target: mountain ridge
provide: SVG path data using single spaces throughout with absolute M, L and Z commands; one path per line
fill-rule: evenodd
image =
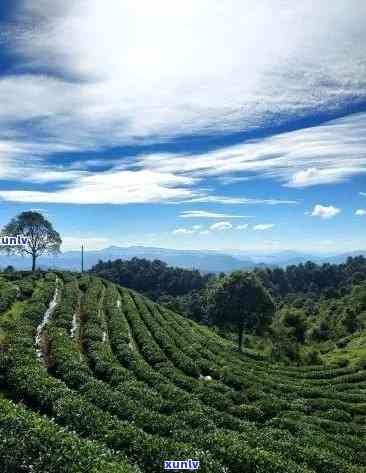
M 303 253 L 298 251 L 288 250 L 270 253 L 238 250 L 183 250 L 137 245 L 124 247 L 112 245 L 98 250 L 85 250 L 84 255 L 84 267 L 87 271 L 100 260 L 130 259 L 136 257 L 152 260 L 158 259 L 169 265 L 189 269 L 197 269 L 204 272 L 228 272 L 243 269 L 251 269 L 264 266 L 273 267 L 277 266 L 282 267 L 311 261 L 318 264 L 327 263 L 339 264 L 345 262 L 348 257 L 361 255 L 366 256 L 366 251 L 362 250 L 335 254 Z M 81 266 L 81 255 L 79 250 L 68 250 L 56 256 L 49 255 L 40 257 L 38 261 L 39 265 L 42 269 L 54 268 L 68 270 L 79 270 Z M 30 264 L 27 257 L 0 255 L 0 267 L 11 265 L 18 269 L 28 269 Z

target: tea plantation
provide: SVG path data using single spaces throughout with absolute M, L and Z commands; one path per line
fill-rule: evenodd
M 0 472 L 105 473 L 164 472 L 164 461 L 193 459 L 200 462 L 199 471 L 207 473 L 366 473 L 366 370 L 354 367 L 333 368 L 320 366 L 295 367 L 272 364 L 253 352 L 239 353 L 233 343 L 217 336 L 207 328 L 162 307 L 132 291 L 93 276 L 64 273 L 25 273 L 19 276 L 1 274 L 0 289 Z

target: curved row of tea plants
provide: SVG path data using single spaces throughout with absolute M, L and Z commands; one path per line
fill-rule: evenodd
M 0 289 L 5 288 L 6 304 L 0 319 L 0 328 L 4 334 L 0 340 L 0 468 L 5 472 L 136 472 L 163 472 L 163 460 L 200 460 L 200 471 L 223 473 L 366 473 L 365 419 L 366 415 L 366 372 L 350 368 L 308 367 L 287 367 L 273 364 L 249 350 L 240 355 L 232 343 L 221 338 L 210 330 L 161 307 L 136 293 L 92 276 L 58 272 L 54 274 L 23 275 L 7 279 L 4 275 Z M 57 285 L 57 306 L 45 323 L 44 317 Z M 34 342 L 38 327 L 42 337 L 41 352 Z

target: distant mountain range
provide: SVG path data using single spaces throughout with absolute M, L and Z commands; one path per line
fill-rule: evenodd
M 253 263 L 268 266 L 276 266 L 285 267 L 290 265 L 294 265 L 311 261 L 318 264 L 328 263 L 335 264 L 340 264 L 345 262 L 348 257 L 362 256 L 366 257 L 366 250 L 360 250 L 337 254 L 331 253 L 327 254 L 313 253 L 305 253 L 289 250 L 282 251 L 269 254 L 263 253 L 256 254 L 252 252 L 242 251 L 236 251 L 234 250 L 227 253 L 239 259 L 250 259 Z
M 171 266 L 176 266 L 189 269 L 194 268 L 204 272 L 227 272 L 240 269 L 251 269 L 255 267 L 273 267 L 278 266 L 283 267 L 308 261 L 312 261 L 319 264 L 327 262 L 337 264 L 344 262 L 349 256 L 366 255 L 366 251 L 356 251 L 348 253 L 323 255 L 317 254 L 310 254 L 293 251 L 284 251 L 267 254 L 235 250 L 224 252 L 205 250 L 179 250 L 153 247 L 135 246 L 123 247 L 112 246 L 100 250 L 84 251 L 84 268 L 89 269 L 100 260 L 130 259 L 134 257 L 145 258 L 150 260 L 159 259 Z M 81 262 L 80 251 L 66 251 L 57 256 L 46 256 L 39 258 L 38 264 L 42 269 L 53 268 L 68 270 L 80 270 Z M 30 269 L 30 259 L 17 256 L 0 255 L 0 268 L 11 265 L 18 269 Z

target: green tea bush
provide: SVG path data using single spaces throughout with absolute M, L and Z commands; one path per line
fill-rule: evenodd
M 42 333 L 44 348 L 42 356 L 38 359 L 35 343 L 36 331 L 55 292 L 56 274 L 40 274 L 23 284 L 30 292 L 21 296 L 23 313 L 17 318 L 0 321 L 4 341 L 0 355 L 0 387 L 5 395 L 22 405 L 0 398 L 0 469 L 6 473 L 27 471 L 48 472 L 161 472 L 164 460 L 193 458 L 201 461 L 200 472 L 209 473 L 364 473 L 366 469 L 365 421 L 366 417 L 366 372 L 363 365 L 338 367 L 315 366 L 315 359 L 309 359 L 311 366 L 286 366 L 275 364 L 249 350 L 239 354 L 231 342 L 221 338 L 210 330 L 155 304 L 138 294 L 92 276 L 57 272 L 59 297 L 57 305 Z M 21 289 L 25 275 L 18 274 L 12 283 Z

